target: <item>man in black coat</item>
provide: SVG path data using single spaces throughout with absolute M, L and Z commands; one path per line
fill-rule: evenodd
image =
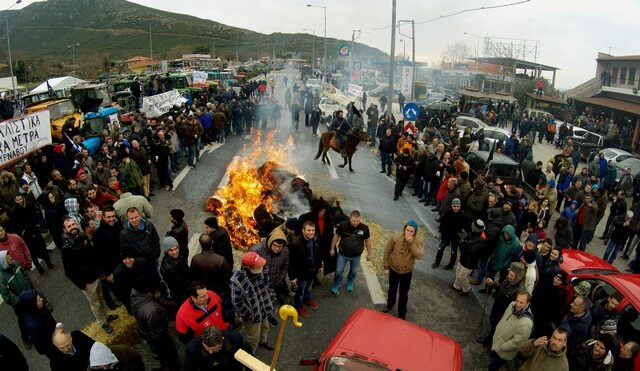
M 135 257 L 140 257 L 157 266 L 160 253 L 160 240 L 154 225 L 149 221 L 141 217 L 139 210 L 135 207 L 130 207 L 127 211 L 127 221 L 125 221 L 124 226 L 120 234 L 120 242 L 121 250 L 126 250 L 133 253 Z
M 26 359 L 20 350 L 17 345 L 4 335 L 0 334 L 0 362 L 8 367 L 8 365 L 11 365 L 12 369 L 16 371 L 28 371 L 29 369 Z
M 84 333 L 78 330 L 69 333 L 59 325 L 53 333 L 52 339 L 53 345 L 58 349 L 50 354 L 50 367 L 52 371 L 86 371 L 89 366 L 90 351 L 95 341 Z
M 415 167 L 415 160 L 411 157 L 409 148 L 405 148 L 402 153 L 395 159 L 396 167 L 396 182 L 394 192 L 394 201 L 398 200 L 399 196 L 401 196 L 404 189 L 411 175 L 414 171 Z
M 307 221 L 313 222 L 315 226 L 315 232 L 323 264 L 323 271 L 324 275 L 335 272 L 337 257 L 330 254 L 331 250 L 331 244 L 334 233 L 334 222 L 328 212 L 331 207 L 321 196 L 315 203 L 311 211 L 301 215 L 298 219 L 299 224 L 303 224 Z
M 381 169 L 380 173 L 385 173 L 385 171 L 387 175 L 391 175 L 392 155 L 394 153 L 395 141 L 396 141 L 392 134 L 392 128 L 386 128 L 384 136 L 380 138 L 379 144 L 378 148 L 380 152 L 382 171 Z
M 309 315 L 303 304 L 307 305 L 314 310 L 318 308 L 318 304 L 313 300 L 311 289 L 312 284 L 316 275 L 322 271 L 322 261 L 316 235 L 316 227 L 313 221 L 307 221 L 303 223 L 302 231 L 302 235 L 295 237 L 289 245 L 290 258 L 289 269 L 289 278 L 292 285 L 297 285 L 297 289 L 294 297 L 295 307 L 301 317 L 308 317 Z
M 63 241 L 63 247 L 61 252 L 65 274 L 83 293 L 90 305 L 91 310 L 96 320 L 101 323 L 103 330 L 110 335 L 113 331 L 108 322 L 117 318 L 117 316 L 111 316 L 107 317 L 107 309 L 102 294 L 101 280 L 102 272 L 102 268 L 99 254 L 92 242 L 78 227 L 77 222 L 72 217 L 66 216 L 63 221 L 64 234 Z
M 93 237 L 94 245 L 100 258 L 102 270 L 105 277 L 102 282 L 103 294 L 106 303 L 109 308 L 115 309 L 117 306 L 111 293 L 114 289 L 113 284 L 114 281 L 113 274 L 116 268 L 121 262 L 120 234 L 123 227 L 117 217 L 115 209 L 111 206 L 106 206 L 103 210 L 103 216 L 99 226 Z
M 239 371 L 244 369 L 241 363 L 235 360 L 234 355 L 240 348 L 249 353 L 252 352 L 251 347 L 247 345 L 242 336 L 238 333 L 234 331 L 223 331 L 214 326 L 210 326 L 205 328 L 202 335 L 191 340 L 187 346 L 185 354 L 184 367 L 184 371 Z

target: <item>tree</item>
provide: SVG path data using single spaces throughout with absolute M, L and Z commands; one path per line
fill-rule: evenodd
M 465 59 L 471 55 L 470 48 L 466 44 L 462 42 L 457 42 L 459 43 L 451 44 L 447 45 L 442 53 L 442 58 L 444 62 L 449 62 L 453 65 L 458 64 L 465 60 Z

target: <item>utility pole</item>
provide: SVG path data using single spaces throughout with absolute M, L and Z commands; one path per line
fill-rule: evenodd
M 152 66 L 153 54 L 152 37 L 151 24 L 149 24 L 149 33 L 150 51 L 150 61 L 151 69 L 153 72 L 153 64 Z
M 409 37 L 412 41 L 412 67 L 413 65 L 412 82 L 410 101 L 414 99 L 415 91 L 415 85 L 416 81 L 417 71 L 415 60 L 415 20 L 399 20 L 398 23 L 398 28 L 400 28 L 402 24 L 411 23 L 412 29 L 411 36 L 403 34 L 400 30 L 398 34 L 404 35 L 402 36 Z
M 358 34 L 358 38 L 360 38 L 360 34 L 361 30 L 353 30 L 352 35 L 351 44 L 349 52 L 349 69 L 350 73 L 349 80 L 351 83 L 353 80 L 353 60 L 354 46 L 354 42 L 356 38 L 356 31 Z
M 389 117 L 392 113 L 393 100 L 394 94 L 394 84 L 395 62 L 395 48 L 396 26 L 396 0 L 392 0 L 392 6 L 391 39 L 390 57 L 389 68 L 389 82 L 387 96 L 388 107 Z

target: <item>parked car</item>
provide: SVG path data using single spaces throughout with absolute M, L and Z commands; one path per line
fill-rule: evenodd
M 454 123 L 458 129 L 459 133 L 461 137 L 466 129 L 470 128 L 473 133 L 475 133 L 481 129 L 481 128 L 486 130 L 489 126 L 481 120 L 477 118 L 469 116 L 458 116 L 454 122 Z
M 568 274 L 568 278 L 570 279 L 576 275 L 581 274 L 598 274 L 603 275 L 616 274 L 621 273 L 615 267 L 599 257 L 585 251 L 570 249 L 564 249 L 562 253 L 563 257 L 563 261 L 560 265 L 560 268 Z
M 606 148 L 601 150 L 592 152 L 589 157 L 588 162 L 592 162 L 596 154 L 600 153 L 602 158 L 603 156 L 607 161 L 612 160 L 616 163 L 625 160 L 629 158 L 638 158 L 638 156 L 627 151 L 621 149 L 615 148 Z
M 535 189 L 525 182 L 521 170 L 519 163 L 507 155 L 494 153 L 492 156 L 490 151 L 472 151 L 466 154 L 465 160 L 470 165 L 470 182 L 473 182 L 480 174 L 484 175 L 487 182 L 496 182 L 498 178 L 507 186 L 515 187 L 515 191 L 519 194 L 519 198 L 533 199 L 537 196 Z
M 548 112 L 542 110 L 529 108 L 524 110 L 524 114 L 528 117 L 529 120 L 535 120 L 533 119 L 543 120 L 547 122 L 550 120 L 555 122 L 556 121 L 552 114 Z
M 328 115 L 333 114 L 334 111 L 342 109 L 344 110 L 346 108 L 332 98 L 324 97 L 320 100 L 319 107 L 323 112 L 324 115 Z
M 596 152 L 600 150 L 605 147 L 605 139 L 602 135 L 591 132 L 584 129 L 583 128 L 573 127 L 573 136 L 572 136 L 574 144 L 578 149 L 582 156 L 581 160 L 587 161 L 589 157 L 592 152 Z
M 496 142 L 502 141 L 503 146 L 511 136 L 511 132 L 505 129 L 494 127 L 489 127 L 484 128 L 485 138 L 490 147 L 493 147 Z
M 617 172 L 616 179 L 616 185 L 622 176 L 626 171 L 627 167 L 631 169 L 631 176 L 633 180 L 640 172 L 640 159 L 633 157 L 629 157 L 625 159 L 618 162 L 614 162 Z M 624 189 L 626 196 L 632 196 L 633 192 L 633 181 Z
M 312 366 L 314 371 L 369 370 L 373 371 L 392 370 L 447 370 L 458 371 L 462 369 L 462 354 L 460 345 L 450 338 L 415 324 L 375 310 L 364 308 L 358 308 L 349 318 L 346 323 L 327 347 L 317 359 L 302 359 L 299 365 Z

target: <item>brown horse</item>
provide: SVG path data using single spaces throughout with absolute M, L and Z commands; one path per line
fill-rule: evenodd
M 357 148 L 357 147 L 361 140 L 368 141 L 370 140 L 369 136 L 365 131 L 359 130 L 352 130 L 347 135 L 345 146 L 345 150 L 344 163 L 338 166 L 343 169 L 348 163 L 350 172 L 354 172 L 352 165 L 352 157 Z M 319 144 L 318 151 L 314 159 L 317 160 L 322 154 L 322 162 L 330 165 L 330 161 L 327 152 L 332 149 L 340 154 L 339 143 L 332 130 L 322 134 L 319 140 Z

